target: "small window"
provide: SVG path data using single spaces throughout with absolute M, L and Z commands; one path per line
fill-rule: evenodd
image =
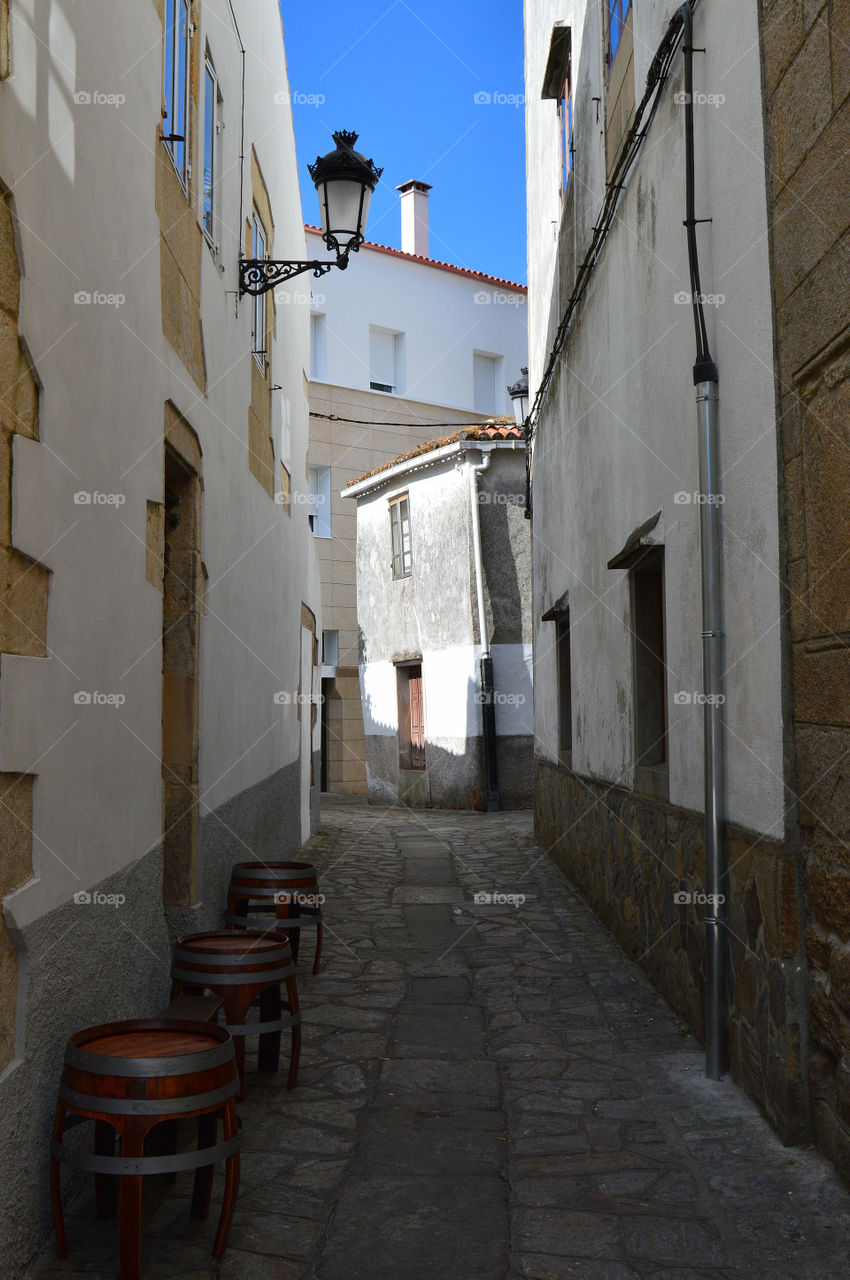
M 313 312 L 311 319 L 310 376 L 312 380 L 326 380 L 326 318 L 324 314 Z
M 567 610 L 557 621 L 556 644 L 557 653 L 558 687 L 559 749 L 562 755 L 572 751 L 572 697 L 571 646 L 569 611 Z
M 190 10 L 188 0 L 166 0 L 165 19 L 165 47 L 163 95 L 165 104 L 164 139 L 181 182 L 186 187 L 188 177 L 187 162 L 188 153 L 187 132 L 189 108 L 190 54 Z
M 216 248 L 217 198 L 219 137 L 223 128 L 222 107 L 217 78 L 211 59 L 207 57 L 205 65 L 204 114 L 204 156 L 203 179 L 203 229 L 211 245 Z
M 561 189 L 562 193 L 566 191 L 570 174 L 573 168 L 574 146 L 573 129 L 573 104 L 569 75 L 563 88 L 563 96 L 559 99 L 558 107 L 559 130 L 561 154 Z
M 266 294 L 252 296 L 252 351 L 257 362 L 265 373 L 267 365 L 267 317 Z M 255 208 L 252 218 L 252 258 L 263 259 L 267 257 L 267 248 L 265 232 L 258 213 Z
M 392 542 L 392 572 L 394 578 L 402 578 L 412 575 L 412 552 L 409 501 L 407 494 L 390 501 L 391 536 Z
M 291 515 L 291 475 L 285 464 L 281 462 L 280 466 L 281 478 L 281 488 L 277 500 L 283 507 L 287 515 Z
M 422 669 L 421 664 L 411 664 L 397 667 L 398 731 L 399 768 L 405 770 L 426 770 L 426 755 Z
M 609 52 L 608 63 L 612 65 L 620 45 L 621 39 L 630 5 L 630 0 L 607 0 L 608 8 Z
M 658 769 L 667 763 L 666 665 L 665 652 L 663 549 L 658 548 L 648 553 L 631 570 L 631 586 L 634 694 L 634 736 L 635 764 L 639 770 Z
M 315 537 L 330 538 L 332 534 L 331 525 L 331 467 L 309 465 L 308 474 L 310 487 L 308 513 L 310 527 Z
M 399 367 L 400 363 L 400 346 L 401 334 L 377 328 L 370 327 L 370 389 L 390 394 L 398 392 L 400 381 Z
M 476 412 L 493 416 L 496 412 L 496 395 L 498 358 L 477 352 L 473 354 L 473 407 Z
M 338 666 L 339 660 L 339 631 L 335 629 L 333 630 L 323 630 L 322 635 L 322 664 L 334 667 Z

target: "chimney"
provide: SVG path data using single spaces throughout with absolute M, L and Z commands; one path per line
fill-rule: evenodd
M 397 187 L 401 197 L 401 246 L 403 252 L 424 257 L 429 257 L 428 198 L 428 192 L 432 189 L 430 185 L 420 181 L 410 180 Z

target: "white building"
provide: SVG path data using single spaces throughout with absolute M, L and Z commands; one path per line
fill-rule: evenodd
M 0 60 L 0 265 L 0 397 L 5 486 L 1 508 L 5 604 L 0 625 L 0 760 L 4 836 L 3 919 L 0 929 L 0 1104 L 6 1120 L 0 1138 L 0 1247 L 4 1276 L 15 1276 L 46 1231 L 46 1152 L 66 1036 L 88 1024 L 155 1013 L 167 999 L 170 937 L 175 930 L 219 924 L 230 866 L 237 860 L 291 854 L 311 831 L 313 737 L 310 706 L 321 626 L 319 566 L 304 511 L 309 323 L 307 304 L 256 306 L 237 297 L 239 255 L 250 256 L 260 234 L 280 257 L 304 257 L 305 246 L 278 0 L 206 0 L 46 6 L 13 2 Z
M 535 700 L 538 835 L 616 935 L 702 1035 L 705 938 L 703 821 L 704 795 L 700 511 L 694 333 L 686 234 L 684 60 L 681 31 L 671 37 L 672 60 L 653 112 L 646 110 L 633 164 L 609 186 L 675 7 L 657 0 L 621 0 L 602 6 L 581 0 L 526 0 L 526 47 L 531 399 L 553 363 L 535 422 L 533 457 Z M 696 202 L 702 284 L 710 348 L 719 368 L 724 593 L 727 897 L 732 1067 L 774 1117 L 793 1112 L 794 1047 L 773 998 L 782 990 L 791 1024 L 797 1002 L 793 964 L 783 935 L 780 885 L 787 876 L 783 697 L 776 412 L 757 6 L 712 0 L 694 10 Z M 617 208 L 582 273 L 607 196 L 614 189 Z M 756 1079 L 775 1082 L 770 1103 Z M 691 907 L 677 906 L 675 892 L 691 894 Z
M 449 428 L 512 412 L 507 390 L 526 364 L 526 291 L 524 286 L 429 258 L 429 185 L 407 181 L 400 186 L 402 250 L 368 242 L 352 257 L 348 272 L 328 275 L 313 284 L 309 459 L 315 502 L 314 530 L 321 559 L 324 626 L 323 785 L 332 790 L 363 793 L 366 789 L 365 741 L 358 674 L 359 648 L 355 593 L 355 517 L 353 505 L 339 496 L 347 482 L 445 433 Z M 306 228 L 310 256 L 324 257 L 318 230 Z
M 373 803 L 445 808 L 527 807 L 531 804 L 533 765 L 530 526 L 525 517 L 525 453 L 522 428 L 510 422 L 466 428 L 349 484 L 343 495 L 357 500 L 357 603 L 362 652 L 360 674 L 365 723 L 368 794 Z

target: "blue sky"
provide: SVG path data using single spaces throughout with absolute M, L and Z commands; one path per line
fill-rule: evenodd
M 522 0 L 355 0 L 346 4 L 330 0 L 320 5 L 306 0 L 281 0 L 305 220 L 318 222 L 316 195 L 305 166 L 333 147 L 331 132 L 342 127 L 359 133 L 358 148 L 385 170 L 372 202 L 366 238 L 400 248 L 399 183 L 413 178 L 430 183 L 430 256 L 519 282 L 526 282 Z

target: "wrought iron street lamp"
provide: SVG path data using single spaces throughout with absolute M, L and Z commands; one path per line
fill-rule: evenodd
M 319 197 L 322 237 L 329 250 L 336 253 L 335 260 L 306 260 L 240 259 L 240 294 L 258 295 L 295 276 L 310 270 L 316 278 L 326 274 L 335 266 L 343 270 L 347 267 L 350 252 L 357 252 L 365 237 L 365 227 L 371 196 L 383 170 L 376 167 L 373 162 L 354 150 L 358 134 L 339 130 L 332 135 L 337 147 L 308 167 Z
M 507 387 L 508 393 L 512 401 L 517 427 L 523 427 L 527 416 L 529 393 L 528 369 L 524 366 L 521 370 L 521 377 L 513 384 Z

